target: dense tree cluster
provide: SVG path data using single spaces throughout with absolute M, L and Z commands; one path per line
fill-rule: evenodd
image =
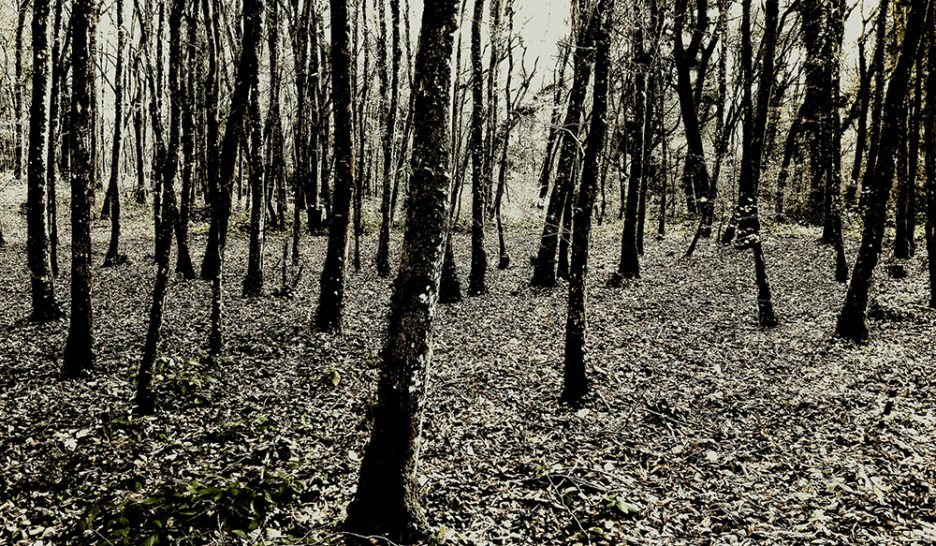
M 822 227 L 821 243 L 831 246 L 836 281 L 849 283 L 833 333 L 860 343 L 870 336 L 866 320 L 876 265 L 885 258 L 896 275 L 917 247 L 917 223 L 924 218 L 932 308 L 936 299 L 936 1 L 918 0 L 848 3 L 843 0 L 675 0 L 571 0 L 568 38 L 560 42 L 551 81 L 530 67 L 523 29 L 514 25 L 524 0 L 426 0 L 418 14 L 407 0 L 237 0 L 163 1 L 27 0 L 12 6 L 14 63 L 0 110 L 4 120 L 2 168 L 24 188 L 32 321 L 54 321 L 62 315 L 53 280 L 59 272 L 58 224 L 70 225 L 70 313 L 61 374 L 69 379 L 86 375 L 96 363 L 93 301 L 92 220 L 99 214 L 110 219 L 110 240 L 104 266 L 118 268 L 128 260 L 154 260 L 157 265 L 134 405 L 139 415 L 157 408 L 151 387 L 173 267 L 180 277 L 211 282 L 210 350 L 223 356 L 225 249 L 239 213 L 248 215 L 249 256 L 242 296 L 263 296 L 265 233 L 291 231 L 291 263 L 298 264 L 301 237 L 327 236 L 317 308 L 308 327 L 341 335 L 347 275 L 372 266 L 380 277 L 395 277 L 370 442 L 363 457 L 357 494 L 348 509 L 347 531 L 407 542 L 428 536 L 416 478 L 436 304 L 462 301 L 459 266 L 468 270 L 467 296 L 484 297 L 491 282 L 487 231 L 496 224 L 499 268 L 512 266 L 504 234 L 511 221 L 533 218 L 542 227 L 528 279 L 542 289 L 568 281 L 564 400 L 576 408 L 589 400 L 587 277 L 592 223 L 609 221 L 607 206 L 618 205 L 621 255 L 608 284 L 622 291 L 640 275 L 646 224 L 654 214 L 660 236 L 674 218 L 694 226 L 688 257 L 702 240 L 751 251 L 758 325 L 772 328 L 784 319 L 774 308 L 762 222 L 798 222 Z M 129 257 L 121 252 L 122 199 L 131 195 L 137 206 L 151 207 L 153 254 Z M 471 232 L 470 264 L 457 264 L 451 234 L 462 227 Z M 851 224 L 861 233 L 850 276 L 844 233 Z M 58 218 L 57 206 L 64 180 L 70 187 L 68 218 Z M 377 254 L 362 257 L 360 241 L 375 232 Z M 205 218 L 208 236 L 190 241 L 190 227 Z M 205 245 L 199 276 L 193 264 L 191 244 Z M 394 252 L 392 233 L 401 226 L 402 248 Z M 893 225 L 892 257 L 882 254 Z M 418 40 L 410 24 L 418 16 Z

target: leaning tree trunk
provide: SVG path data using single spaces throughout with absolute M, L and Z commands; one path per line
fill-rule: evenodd
M 69 137 L 71 154 L 71 216 L 72 238 L 71 283 L 71 307 L 69 331 L 64 353 L 62 374 L 66 377 L 74 377 L 86 373 L 93 365 L 95 360 L 91 297 L 92 286 L 91 253 L 91 213 L 95 171 L 93 163 L 94 155 L 90 147 L 94 125 L 92 104 L 95 66 L 90 45 L 90 36 L 94 33 L 95 7 L 93 0 L 74 0 L 72 7 L 72 96 Z
M 48 30 L 49 0 L 35 0 L 32 20 L 33 52 L 32 98 L 30 110 L 27 175 L 28 179 L 27 202 L 27 254 L 31 285 L 32 307 L 31 320 L 47 321 L 58 317 L 60 313 L 54 295 L 54 288 L 47 227 L 48 170 L 46 166 L 51 154 L 47 154 L 49 122 L 47 115 L 47 93 L 50 65 Z
M 222 346 L 221 326 L 223 302 L 222 304 L 221 282 L 227 233 L 231 210 L 233 185 L 238 153 L 238 148 L 244 134 L 250 95 L 250 89 L 258 74 L 259 47 L 262 36 L 262 18 L 263 4 L 262 0 L 244 0 L 242 10 L 244 28 L 241 52 L 231 102 L 231 107 L 221 147 L 217 185 L 216 201 L 214 205 L 215 222 L 218 227 L 216 243 L 212 245 L 210 239 L 206 254 L 205 264 L 211 264 L 211 268 L 202 267 L 202 276 L 208 272 L 212 274 L 213 288 L 211 323 L 210 349 L 213 354 L 220 353 Z
M 735 248 L 751 248 L 754 258 L 756 283 L 758 290 L 758 322 L 761 327 L 775 326 L 778 322 L 774 312 L 760 236 L 757 201 L 766 122 L 771 92 L 774 82 L 774 66 L 777 36 L 778 14 L 778 0 L 767 0 L 765 8 L 765 28 L 763 42 L 763 58 L 756 109 L 752 105 L 751 89 L 753 85 L 751 34 L 751 0 L 743 0 L 741 29 L 742 35 L 741 64 L 742 76 L 747 83 L 744 87 L 742 98 L 743 120 L 743 134 L 742 167 L 739 183 L 739 194 L 736 215 L 738 219 L 738 231 Z
M 430 529 L 420 506 L 417 473 L 425 395 L 432 352 L 432 326 L 447 222 L 449 218 L 447 194 L 450 188 L 448 146 L 449 93 L 451 82 L 451 59 L 457 2 L 453 0 L 427 0 L 424 5 L 422 26 L 414 73 L 415 107 L 413 157 L 413 173 L 408 201 L 407 218 L 399 272 L 393 292 L 388 332 L 382 354 L 382 368 L 373 428 L 362 462 L 356 495 L 349 506 L 345 528 L 355 534 L 384 537 L 398 543 L 412 543 L 427 538 Z
M 483 77 L 483 70 L 481 58 L 481 25 L 483 16 L 484 0 L 475 0 L 471 31 L 472 99 L 471 136 L 470 141 L 472 164 L 472 212 L 471 245 L 471 266 L 468 291 L 469 296 L 482 295 L 486 290 L 486 279 L 487 258 L 484 246 L 484 223 L 485 193 L 488 185 L 484 177 L 486 171 L 484 166 L 485 154 L 483 142 L 484 107 L 482 95 Z
M 115 98 L 113 146 L 112 150 L 110 176 L 106 198 L 110 204 L 111 235 L 108 249 L 104 262 L 105 266 L 117 265 L 127 259 L 119 253 L 120 225 L 120 208 L 119 183 L 120 149 L 122 144 L 123 112 L 123 54 L 125 38 L 125 31 L 123 27 L 123 2 L 116 2 L 117 45 L 114 94 Z
M 547 209 L 539 247 L 534 263 L 534 269 L 530 285 L 545 287 L 554 286 L 556 282 L 555 262 L 563 210 L 567 199 L 574 189 L 573 167 L 578 153 L 578 137 L 586 91 L 594 56 L 594 42 L 597 31 L 597 18 L 590 12 L 586 12 L 585 3 L 580 1 L 577 5 L 580 28 L 577 33 L 576 44 L 573 59 L 573 79 L 568 98 L 567 108 L 562 130 L 569 133 L 569 138 L 562 138 L 555 180 Z
M 587 324 L 586 315 L 586 298 L 588 255 L 593 210 L 600 167 L 599 163 L 607 129 L 606 116 L 608 108 L 608 84 L 610 65 L 610 33 L 608 17 L 601 25 L 596 41 L 596 53 L 592 116 L 586 144 L 583 169 L 579 193 L 574 213 L 569 284 L 569 293 L 565 340 L 564 384 L 562 399 L 574 407 L 580 406 L 584 401 L 588 392 L 588 384 L 585 365 Z M 609 14 L 613 8 L 613 0 L 609 0 L 607 5 L 599 0 L 593 17 L 602 19 L 606 10 Z
M 886 214 L 886 207 L 894 173 L 894 156 L 898 143 L 899 117 L 907 94 L 911 69 L 914 63 L 921 35 L 929 20 L 931 0 L 913 0 L 910 6 L 904 37 L 897 62 L 888 84 L 882 112 L 883 120 L 874 171 L 866 172 L 862 187 L 868 194 L 864 215 L 864 225 L 858 254 L 843 306 L 839 314 L 835 334 L 855 341 L 865 341 L 869 333 L 865 318 L 873 271 L 879 258 Z
M 354 158 L 352 113 L 350 27 L 348 19 L 348 0 L 331 0 L 331 30 L 332 34 L 331 53 L 335 132 L 335 187 L 326 256 L 320 281 L 320 293 L 315 325 L 319 330 L 340 332 L 342 328 L 345 288 L 345 278 L 348 248 L 352 194 L 354 186 Z
M 869 180 L 876 167 L 877 160 L 879 156 L 880 136 L 882 129 L 882 121 L 885 91 L 885 54 L 887 30 L 887 14 L 890 8 L 890 0 L 880 0 L 875 32 L 875 48 L 870 69 L 874 74 L 874 90 L 871 108 L 870 144 L 866 161 L 863 180 Z M 870 189 L 862 187 L 859 199 L 859 208 L 865 210 Z

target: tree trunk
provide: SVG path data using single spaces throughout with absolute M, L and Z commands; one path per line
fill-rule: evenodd
M 389 103 L 385 105 L 385 130 L 383 144 L 383 186 L 381 198 L 381 225 L 378 243 L 377 264 L 378 274 L 382 277 L 389 277 L 391 270 L 389 256 L 389 245 L 392 211 L 392 192 L 397 173 L 393 172 L 393 155 L 396 127 L 396 120 L 399 80 L 400 35 L 399 28 L 399 0 L 390 0 L 392 57 L 389 61 L 390 69 L 389 90 L 384 89 L 388 79 L 385 75 L 381 78 L 382 98 L 387 101 L 387 91 L 389 91 Z M 387 65 L 386 59 L 380 69 L 385 69 Z M 383 16 L 380 22 L 382 26 L 386 24 Z M 386 56 L 386 44 L 382 54 Z M 386 30 L 382 32 L 386 37 Z
M 48 32 L 49 0 L 34 0 L 32 24 L 32 55 L 33 63 L 32 86 L 32 99 L 30 109 L 27 175 L 28 179 L 27 202 L 27 252 L 30 274 L 32 303 L 31 320 L 48 321 L 61 316 L 54 295 L 54 286 L 46 221 L 47 217 L 48 161 L 51 155 L 47 153 L 49 122 L 47 115 L 47 92 L 50 64 Z
M 348 18 L 347 0 L 331 0 L 331 31 L 332 95 L 334 104 L 335 138 L 335 157 L 336 163 L 334 200 L 329 227 L 329 236 L 325 262 L 321 276 L 319 302 L 316 317 L 316 326 L 319 330 L 341 332 L 344 306 L 345 280 L 352 196 L 354 185 L 354 158 L 352 113 L 350 28 Z
M 590 12 L 586 12 L 584 1 L 577 2 L 579 22 L 573 59 L 573 80 L 569 94 L 567 108 L 562 130 L 574 138 L 562 138 L 555 181 L 548 206 L 539 247 L 534 263 L 534 270 L 530 285 L 543 287 L 554 286 L 556 282 L 555 262 L 562 215 L 567 196 L 572 193 L 574 186 L 573 168 L 578 152 L 578 137 L 580 130 L 584 100 L 594 58 L 594 42 L 597 31 L 597 18 Z
M 763 57 L 756 109 L 752 105 L 752 89 L 754 81 L 752 68 L 751 25 L 751 0 L 743 0 L 741 30 L 742 34 L 741 65 L 742 76 L 745 82 L 742 98 L 744 136 L 738 202 L 736 213 L 738 220 L 738 232 L 735 244 L 736 248 L 751 248 L 754 259 L 756 285 L 758 289 L 758 322 L 761 327 L 773 327 L 778 323 L 773 307 L 759 231 L 760 227 L 758 215 L 757 201 L 767 115 L 774 81 L 774 68 L 778 20 L 778 0 L 767 0 L 765 4 L 765 19 L 763 45 Z
M 23 0 L 17 3 L 17 21 L 15 33 L 15 58 L 14 89 L 13 96 L 15 113 L 13 145 L 14 149 L 14 179 L 18 182 L 22 177 L 22 168 L 24 140 L 23 135 L 23 114 L 25 86 L 23 79 L 22 61 L 23 55 L 23 30 L 25 25 L 27 9 L 31 0 Z M 49 7 L 48 2 L 45 7 L 46 19 L 48 18 Z M 45 20 L 44 25 L 47 29 L 49 23 Z M 46 36 L 46 48 L 48 48 L 48 40 Z
M 259 78 L 257 74 L 252 77 L 248 113 L 250 146 L 249 151 L 249 166 L 251 210 L 248 258 L 248 265 L 242 288 L 242 296 L 247 297 L 257 297 L 263 294 L 263 253 L 265 234 L 265 197 L 264 182 L 263 141 L 262 137 L 263 127 L 260 111 L 260 101 Z
M 469 275 L 468 296 L 477 296 L 486 293 L 486 278 L 487 258 L 484 246 L 484 230 L 485 194 L 488 184 L 484 177 L 486 171 L 484 165 L 485 155 L 483 139 L 483 129 L 485 114 L 485 107 L 482 96 L 483 72 L 481 56 L 481 26 L 484 10 L 484 0 L 475 0 L 471 31 L 472 99 L 471 135 L 470 142 L 472 162 L 472 217 L 471 240 L 471 267 Z
M 70 175 L 71 181 L 71 217 L 72 237 L 71 286 L 71 307 L 69 331 L 64 352 L 62 373 L 64 377 L 74 377 L 87 373 L 95 362 L 93 321 L 91 299 L 92 281 L 91 214 L 94 179 L 94 155 L 90 148 L 94 126 L 92 103 L 95 67 L 90 46 L 90 37 L 95 31 L 94 1 L 90 0 L 74 0 L 72 7 L 72 100 L 70 117 L 71 125 L 69 135 L 72 162 Z
M 894 173 L 894 156 L 898 143 L 899 117 L 907 94 L 911 68 L 914 63 L 921 34 L 929 20 L 931 0 L 913 0 L 910 6 L 904 37 L 897 62 L 888 84 L 882 112 L 884 122 L 881 129 L 877 158 L 872 171 L 866 171 L 862 187 L 868 194 L 864 215 L 864 225 L 858 254 L 843 306 L 839 314 L 835 334 L 855 341 L 865 341 L 869 333 L 865 318 L 873 271 L 879 258 L 886 214 L 886 207 Z
M 222 321 L 221 280 L 228 225 L 231 211 L 233 186 L 238 154 L 238 148 L 245 130 L 251 87 L 258 76 L 258 64 L 259 48 L 262 35 L 262 20 L 263 0 L 245 0 L 242 7 L 243 29 L 243 39 L 228 119 L 222 143 L 217 182 L 217 192 L 214 211 L 217 228 L 217 238 L 215 244 L 209 239 L 205 263 L 213 266 L 207 269 L 203 263 L 202 276 L 209 273 L 213 282 L 213 293 L 211 349 L 213 354 L 219 354 L 222 347 L 221 325 Z
M 574 213 L 568 303 L 565 343 L 564 380 L 562 400 L 577 408 L 583 403 L 589 390 L 585 364 L 587 327 L 586 300 L 588 257 L 592 215 L 599 172 L 599 163 L 607 129 L 605 117 L 608 109 L 608 84 L 610 65 L 610 17 L 605 18 L 604 13 L 613 11 L 613 0 L 608 0 L 609 5 L 605 6 L 603 0 L 599 0 L 593 16 L 603 20 L 596 38 L 596 51 L 592 115 L 586 146 L 580 189 Z
M 871 109 L 870 145 L 866 162 L 863 180 L 871 180 L 870 174 L 874 172 L 879 155 L 880 137 L 882 129 L 882 122 L 885 88 L 885 54 L 887 27 L 887 14 L 889 10 L 890 0 L 880 0 L 878 8 L 878 17 L 876 23 L 875 46 L 871 69 L 874 74 L 874 90 Z M 871 189 L 862 187 L 859 202 L 859 208 L 863 210 L 867 207 L 867 199 Z
M 925 228 L 928 260 L 930 297 L 929 304 L 930 308 L 936 308 L 936 28 L 931 24 L 928 39 L 928 64 L 927 95 L 925 118 L 925 155 L 927 219 Z M 931 13 L 936 10 L 931 7 Z
M 432 319 L 435 307 L 448 213 L 449 175 L 443 166 L 448 165 L 448 126 L 451 77 L 451 59 L 457 2 L 450 0 L 426 0 L 423 12 L 423 22 L 415 66 L 415 103 L 413 169 L 400 269 L 394 287 L 388 331 L 382 354 L 382 363 L 374 425 L 362 462 L 356 495 L 349 506 L 344 528 L 360 535 L 378 535 L 399 543 L 411 543 L 427 538 L 430 529 L 419 504 L 419 486 L 416 473 L 422 432 L 422 414 L 432 352 Z
M 123 113 L 123 54 L 125 38 L 125 31 L 123 27 L 123 2 L 115 2 L 117 33 L 117 54 L 114 85 L 115 101 L 114 128 L 109 185 L 106 198 L 110 205 L 111 233 L 109 245 L 103 266 L 113 266 L 125 261 L 126 257 L 121 255 L 119 251 L 120 225 L 120 201 L 119 190 L 120 150 L 122 143 Z M 106 216 L 102 212 L 102 217 Z
M 647 97 L 646 71 L 650 60 L 645 52 L 644 45 L 643 30 L 639 21 L 634 38 L 634 117 L 637 127 L 633 132 L 633 138 L 629 147 L 633 152 L 631 158 L 631 169 L 629 177 L 621 242 L 621 255 L 616 273 L 612 275 L 610 283 L 619 286 L 623 279 L 640 278 L 637 242 L 637 225 L 639 208 L 640 188 L 643 181 L 645 124 Z

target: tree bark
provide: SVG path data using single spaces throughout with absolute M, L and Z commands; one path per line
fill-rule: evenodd
M 592 12 L 586 12 L 584 3 L 580 0 L 577 4 L 579 23 L 573 60 L 573 79 L 568 98 L 568 103 L 562 130 L 566 134 L 562 138 L 555 181 L 548 206 L 539 247 L 534 263 L 534 270 L 530 285 L 544 287 L 554 286 L 556 282 L 555 262 L 561 223 L 561 219 L 567 196 L 572 193 L 574 186 L 573 168 L 577 157 L 579 144 L 578 139 L 587 85 L 591 75 L 591 67 L 594 60 L 594 42 L 597 29 L 597 21 Z
M 582 177 L 578 198 L 574 211 L 568 304 L 565 340 L 564 383 L 562 400 L 577 408 L 585 401 L 589 389 L 586 370 L 586 343 L 587 329 L 586 302 L 588 255 L 592 216 L 600 167 L 599 163 L 607 129 L 606 118 L 608 107 L 608 83 L 610 67 L 610 18 L 605 18 L 604 13 L 613 11 L 613 0 L 608 0 L 607 5 L 603 0 L 599 0 L 593 16 L 603 20 L 596 38 L 596 51 L 592 117 L 586 144 Z
M 114 118 L 114 129 L 111 159 L 110 177 L 106 199 L 110 204 L 111 235 L 108 249 L 104 262 L 104 266 L 111 266 L 116 265 L 126 260 L 126 256 L 122 257 L 119 251 L 120 227 L 120 202 L 119 189 L 120 151 L 122 143 L 123 115 L 123 54 L 125 38 L 125 31 L 123 25 L 123 2 L 115 2 L 117 33 L 117 53 L 114 91 L 115 95 Z M 102 217 L 106 216 L 102 212 Z
M 263 141 L 262 137 L 263 127 L 260 110 L 259 74 L 254 74 L 251 82 L 247 121 L 249 122 L 249 166 L 251 210 L 248 258 L 248 265 L 242 288 L 242 296 L 247 297 L 261 296 L 263 292 L 263 253 L 265 234 L 265 203 L 266 195 L 264 184 Z
M 426 0 L 423 12 L 423 21 L 414 72 L 415 103 L 413 169 L 400 269 L 394 287 L 388 331 L 383 351 L 376 412 L 371 438 L 363 457 L 357 491 L 349 507 L 345 528 L 357 534 L 382 536 L 399 543 L 411 543 L 428 537 L 428 524 L 419 504 L 419 486 L 416 471 L 421 440 L 423 407 L 432 353 L 432 327 L 448 214 L 449 173 L 448 126 L 451 77 L 451 59 L 457 2 L 453 0 Z
M 90 0 L 74 0 L 72 7 L 72 99 L 70 117 L 71 125 L 69 134 L 71 157 L 71 217 L 72 237 L 71 286 L 71 307 L 69 331 L 64 352 L 62 373 L 63 377 L 75 377 L 87 373 L 95 362 L 92 304 L 91 235 L 91 213 L 95 171 L 93 163 L 94 155 L 90 148 L 94 126 L 92 103 L 94 79 L 94 62 L 92 58 L 91 36 L 95 31 L 94 1 Z
M 331 23 L 332 35 L 331 52 L 332 74 L 332 94 L 334 103 L 335 139 L 335 188 L 326 257 L 320 281 L 320 293 L 315 325 L 319 330 L 341 332 L 344 306 L 345 280 L 352 196 L 354 185 L 354 157 L 352 111 L 350 29 L 348 18 L 347 0 L 331 0 Z
M 929 304 L 930 308 L 936 308 L 936 30 L 931 24 L 928 39 L 928 62 L 927 95 L 925 118 L 925 155 L 927 219 L 925 229 L 928 261 L 930 297 Z M 936 9 L 931 6 L 931 15 Z
M 766 0 L 765 11 L 763 58 L 756 110 L 752 103 L 753 72 L 752 68 L 751 23 L 751 0 L 742 0 L 742 30 L 741 71 L 745 84 L 742 96 L 743 122 L 744 133 L 738 203 L 736 209 L 736 216 L 738 220 L 738 231 L 735 248 L 752 248 L 755 268 L 755 280 L 758 291 L 758 322 L 761 327 L 775 326 L 778 322 L 773 307 L 759 231 L 760 227 L 758 215 L 757 202 L 765 130 L 771 92 L 774 82 L 774 69 L 778 19 L 778 0 Z
M 27 255 L 30 274 L 32 303 L 31 320 L 48 321 L 61 316 L 54 295 L 54 286 L 47 225 L 48 173 L 47 162 L 51 156 L 47 152 L 49 124 L 47 116 L 48 96 L 48 84 L 50 65 L 48 30 L 48 21 L 50 9 L 49 0 L 35 0 L 32 21 L 32 55 L 33 63 L 32 86 L 32 99 L 30 109 L 27 175 L 28 180 L 27 201 Z
M 391 272 L 389 257 L 389 245 L 392 211 L 392 192 L 397 175 L 392 168 L 396 125 L 399 79 L 400 36 L 399 29 L 399 0 L 390 0 L 392 57 L 389 61 L 390 69 L 389 86 L 389 102 L 385 107 L 385 128 L 383 144 L 383 185 L 381 199 L 381 225 L 378 243 L 377 264 L 378 274 L 382 277 L 388 277 Z M 383 76 L 381 83 L 382 87 L 387 84 L 387 77 Z M 382 96 L 386 101 L 387 96 L 386 92 L 382 92 Z M 386 24 L 382 18 L 381 25 Z M 386 60 L 383 66 L 387 67 Z
M 487 258 L 484 246 L 485 197 L 488 184 L 485 178 L 485 154 L 483 138 L 483 130 L 485 115 L 485 107 L 482 94 L 483 78 L 483 70 L 481 56 L 481 26 L 484 10 L 484 0 L 475 0 L 471 31 L 472 99 L 472 109 L 470 142 L 472 163 L 472 211 L 471 244 L 471 266 L 469 277 L 468 296 L 477 296 L 486 293 L 486 278 Z

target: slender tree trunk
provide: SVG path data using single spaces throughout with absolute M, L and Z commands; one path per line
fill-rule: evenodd
M 32 55 L 33 63 L 32 86 L 32 97 L 30 109 L 27 175 L 28 179 L 27 202 L 27 253 L 30 275 L 32 303 L 31 320 L 48 321 L 61 316 L 54 295 L 54 285 L 47 227 L 47 201 L 48 175 L 47 162 L 50 156 L 47 152 L 49 123 L 47 116 L 48 96 L 47 92 L 50 66 L 48 23 L 50 8 L 49 0 L 34 0 L 32 24 Z
M 587 329 L 586 302 L 588 255 L 592 215 L 600 166 L 599 162 L 607 129 L 605 118 L 608 110 L 608 84 L 610 65 L 610 18 L 604 18 L 604 12 L 613 12 L 613 0 L 608 0 L 606 7 L 604 0 L 599 0 L 593 17 L 603 19 L 596 40 L 595 80 L 593 90 L 593 104 L 591 122 L 587 139 L 582 176 L 578 198 L 574 211 L 572 253 L 569 284 L 568 309 L 565 338 L 564 382 L 562 400 L 577 408 L 584 402 L 589 390 L 586 369 L 586 343 Z
M 264 175 L 262 127 L 262 121 L 260 113 L 260 100 L 259 79 L 258 74 L 252 77 L 248 113 L 250 146 L 249 153 L 249 165 L 251 209 L 248 260 L 248 266 L 242 287 L 242 296 L 247 297 L 254 297 L 261 296 L 263 292 L 263 253 L 265 234 L 265 217 L 264 212 L 265 206 Z
M 645 123 L 647 100 L 646 72 L 649 59 L 645 52 L 642 24 L 639 21 L 634 37 L 634 116 L 637 126 L 633 133 L 633 139 L 629 147 L 633 152 L 625 208 L 624 223 L 621 240 L 621 254 L 616 273 L 612 277 L 610 283 L 619 286 L 623 279 L 640 278 L 640 273 L 637 240 L 637 227 L 639 207 L 640 187 L 643 182 Z
M 897 62 L 888 84 L 882 112 L 884 122 L 881 128 L 877 158 L 872 171 L 866 171 L 862 187 L 868 194 L 864 215 L 864 226 L 858 254 L 843 306 L 839 314 L 836 329 L 836 335 L 856 341 L 866 340 L 869 334 L 865 318 L 873 271 L 878 261 L 882 242 L 887 203 L 894 173 L 894 156 L 898 142 L 899 116 L 908 90 L 911 71 L 923 29 L 930 23 L 932 0 L 913 0 L 910 5 L 904 37 Z
M 484 10 L 484 0 L 475 0 L 471 31 L 472 99 L 471 137 L 472 177 L 472 217 L 471 240 L 471 269 L 469 275 L 468 296 L 477 296 L 486 293 L 486 280 L 487 258 L 484 246 L 484 228 L 485 192 L 488 185 L 485 179 L 483 128 L 485 116 L 485 107 L 482 94 L 483 72 L 481 57 L 481 26 Z
M 352 195 L 354 184 L 354 159 L 352 111 L 352 86 L 350 28 L 348 17 L 347 0 L 331 0 L 331 31 L 332 95 L 334 103 L 336 170 L 334 200 L 331 219 L 329 223 L 329 236 L 325 262 L 320 281 L 320 293 L 315 325 L 319 330 L 341 332 L 344 306 L 345 282 Z
M 378 275 L 387 278 L 390 274 L 389 249 L 390 229 L 392 220 L 391 199 L 397 173 L 393 172 L 393 154 L 395 137 L 399 79 L 400 36 L 399 27 L 399 0 L 390 0 L 392 57 L 382 65 L 386 67 L 388 61 L 390 66 L 389 87 L 389 102 L 386 106 L 384 139 L 383 144 L 383 186 L 381 200 L 381 224 L 378 244 L 377 263 Z M 388 83 L 385 75 L 381 81 L 381 87 Z M 387 95 L 382 88 L 382 96 L 386 100 Z M 385 24 L 383 17 L 380 24 Z
M 22 177 L 22 169 L 24 141 L 23 134 L 23 116 L 25 85 L 23 78 L 22 62 L 23 54 L 23 30 L 25 25 L 27 9 L 31 0 L 23 0 L 17 3 L 17 21 L 15 33 L 15 58 L 14 89 L 13 96 L 15 113 L 13 147 L 14 145 L 14 179 L 20 181 Z M 49 9 L 47 4 L 45 8 L 47 20 Z M 48 27 L 48 22 L 46 21 L 44 26 Z M 48 44 L 48 38 L 45 43 Z
M 562 115 L 561 107 L 563 95 L 565 71 L 569 55 L 569 47 L 560 47 L 560 52 L 553 78 L 554 87 L 553 104 L 545 154 L 539 177 L 539 207 L 543 208 L 548 192 L 551 180 L 551 176 L 556 154 L 562 135 L 561 125 Z
M 882 121 L 885 90 L 885 55 L 887 27 L 887 14 L 890 8 L 890 0 L 880 0 L 878 8 L 878 16 L 876 24 L 875 43 L 875 48 L 872 61 L 871 71 L 875 73 L 874 82 L 874 90 L 871 109 L 870 145 L 866 162 L 863 180 L 870 180 L 870 174 L 874 172 L 879 154 L 880 136 L 882 129 Z M 867 207 L 867 199 L 871 189 L 862 187 L 859 202 L 859 208 L 863 210 Z
M 189 223 L 192 198 L 192 182 L 196 161 L 194 150 L 195 112 L 195 74 L 196 36 L 197 6 L 193 6 L 191 15 L 187 16 L 187 52 L 183 61 L 181 52 L 177 58 L 180 65 L 178 78 L 179 98 L 175 100 L 180 104 L 181 112 L 180 127 L 181 131 L 180 144 L 183 159 L 181 197 L 175 228 L 178 245 L 176 268 L 177 273 L 185 279 L 194 279 L 196 275 L 190 252 L 189 239 Z
M 927 97 L 925 110 L 925 155 L 927 220 L 925 227 L 929 275 L 930 300 L 928 305 L 932 308 L 936 308 L 936 30 L 931 24 L 928 39 L 928 62 Z M 931 7 L 931 13 L 936 10 Z
M 68 64 L 62 51 L 60 32 L 62 25 L 63 0 L 56 0 L 53 26 L 52 31 L 53 37 L 51 75 L 51 98 L 48 109 L 49 117 L 48 141 L 47 152 L 47 182 L 48 194 L 47 198 L 50 257 L 52 275 L 57 276 L 59 272 L 57 247 L 58 243 L 56 185 L 56 151 L 59 147 L 57 143 L 57 122 L 59 118 L 59 105 L 65 103 L 66 99 L 60 88 L 64 73 Z M 62 146 L 61 158 L 68 158 L 67 146 Z M 70 35 L 70 24 L 66 36 Z
M 363 457 L 357 491 L 349 507 L 345 528 L 357 534 L 382 536 L 399 543 L 412 543 L 426 538 L 430 529 L 420 506 L 417 473 L 425 395 L 432 353 L 432 321 L 436 300 L 448 213 L 449 175 L 437 166 L 448 164 L 448 126 L 451 77 L 451 61 L 457 4 L 454 0 L 426 0 L 423 12 L 423 22 L 414 71 L 415 108 L 413 158 L 413 176 L 410 189 L 400 269 L 393 292 L 387 337 L 384 345 L 375 419 L 370 440 Z
M 571 138 L 562 137 L 555 182 L 548 206 L 539 247 L 534 263 L 534 270 L 530 285 L 546 287 L 555 285 L 556 279 L 555 262 L 561 223 L 561 219 L 567 196 L 572 193 L 574 186 L 573 168 L 578 152 L 578 139 L 587 84 L 591 74 L 591 68 L 594 58 L 594 38 L 597 31 L 597 19 L 592 12 L 586 12 L 583 1 L 577 4 L 579 23 L 573 59 L 573 80 L 569 94 L 567 108 L 562 130 Z
M 95 157 L 90 148 L 94 126 L 92 102 L 94 81 L 94 63 L 92 58 L 91 37 L 95 32 L 95 9 L 93 0 L 74 0 L 72 7 L 72 101 L 70 117 L 70 147 L 72 158 L 71 173 L 71 213 L 72 241 L 70 326 L 63 357 L 62 376 L 74 377 L 87 373 L 95 362 L 93 320 L 91 300 L 92 296 L 91 243 L 91 213 L 95 171 L 93 161 Z
M 742 31 L 741 71 L 745 82 L 742 99 L 744 137 L 742 155 L 742 166 L 736 215 L 738 219 L 738 234 L 735 244 L 736 248 L 751 248 L 754 259 L 758 309 L 758 322 L 761 327 L 775 326 L 778 322 L 773 307 L 759 231 L 760 227 L 757 206 L 757 200 L 766 123 L 771 93 L 774 82 L 774 69 L 779 8 L 777 0 L 766 0 L 765 11 L 763 58 L 756 110 L 752 103 L 753 72 L 752 68 L 751 25 L 751 0 L 742 0 Z
M 110 175 L 107 198 L 110 203 L 111 235 L 108 249 L 104 262 L 104 266 L 113 266 L 125 261 L 126 257 L 121 255 L 119 251 L 120 227 L 120 202 L 119 189 L 120 151 L 122 143 L 123 113 L 123 54 L 125 38 L 125 31 L 123 25 L 123 2 L 115 2 L 117 33 L 117 55 L 115 73 L 115 101 L 114 128 Z
M 212 246 L 210 242 L 205 254 L 212 253 L 211 262 L 217 267 L 210 271 L 213 287 L 210 346 L 211 354 L 219 354 L 222 348 L 222 312 L 223 308 L 221 286 L 226 238 L 231 210 L 233 186 L 238 154 L 238 148 L 245 130 L 251 87 L 258 76 L 258 62 L 260 42 L 262 37 L 262 20 L 263 0 L 244 0 L 242 8 L 242 14 L 244 30 L 241 50 L 231 103 L 231 107 L 221 147 L 221 154 L 219 159 L 215 211 L 218 229 L 217 244 Z M 206 273 L 204 265 L 202 275 Z

